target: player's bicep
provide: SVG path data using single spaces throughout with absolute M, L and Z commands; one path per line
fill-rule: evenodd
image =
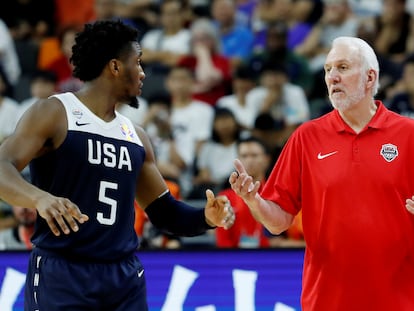
M 8 137 L 2 144 L 0 150 L 0 159 L 11 162 L 17 169 L 21 170 L 34 158 L 44 153 L 48 150 L 56 147 L 56 143 L 60 140 L 59 135 L 62 135 L 62 129 L 66 119 L 65 115 L 62 112 L 63 107 L 54 101 L 45 101 L 37 103 L 31 107 L 24 113 L 19 121 L 13 134 Z

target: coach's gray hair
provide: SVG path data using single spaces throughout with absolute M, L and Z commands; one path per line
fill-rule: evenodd
M 351 37 L 341 36 L 343 37 L 338 37 L 333 40 L 332 46 L 339 44 L 343 44 L 347 46 L 351 46 L 356 48 L 358 50 L 361 61 L 362 66 L 361 71 L 365 72 L 372 69 L 377 73 L 375 82 L 374 86 L 372 90 L 372 94 L 374 97 L 377 93 L 379 88 L 379 65 L 377 57 L 372 47 L 365 41 L 359 38 L 355 37 Z

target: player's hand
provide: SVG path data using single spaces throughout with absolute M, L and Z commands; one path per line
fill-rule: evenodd
M 257 193 L 260 186 L 260 182 L 258 181 L 254 182 L 252 176 L 248 175 L 245 168 L 239 159 L 235 159 L 234 163 L 236 171 L 230 174 L 229 181 L 231 187 L 235 192 L 238 195 L 242 198 L 247 202 L 255 199 Z
M 232 208 L 228 199 L 226 196 L 220 196 L 216 197 L 212 191 L 208 189 L 206 192 L 207 202 L 205 208 L 205 215 L 207 222 L 210 226 L 224 227 L 225 229 L 229 229 L 233 225 L 235 221 L 235 214 L 233 208 Z
M 410 197 L 412 198 L 406 200 L 406 207 L 409 212 L 413 214 L 414 214 L 414 196 Z
M 72 202 L 68 199 L 54 196 L 50 195 L 46 195 L 40 199 L 36 207 L 38 212 L 41 217 L 45 219 L 49 227 L 55 236 L 59 236 L 63 232 L 64 234 L 68 234 L 72 231 L 76 233 L 79 229 L 78 223 L 82 224 L 90 218 L 86 215 L 81 213 L 81 212 L 77 205 Z

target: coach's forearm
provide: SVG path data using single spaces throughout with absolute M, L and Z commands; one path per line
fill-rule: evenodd
M 271 201 L 263 199 L 259 194 L 256 194 L 254 201 L 246 202 L 246 203 L 255 219 L 262 223 L 272 234 L 279 234 L 283 232 L 289 228 L 293 221 L 294 215 L 291 214 L 282 209 L 279 205 Z

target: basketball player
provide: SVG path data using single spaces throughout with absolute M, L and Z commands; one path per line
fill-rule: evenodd
M 25 290 L 25 310 L 69 311 L 74 310 L 111 310 L 115 311 L 138 310 L 147 310 L 146 291 L 144 269 L 135 254 L 138 246 L 138 240 L 134 230 L 134 197 L 144 210 L 154 225 L 161 229 L 176 235 L 195 236 L 217 226 L 230 227 L 234 221 L 233 211 L 224 197 L 215 197 L 211 191 L 207 191 L 207 202 L 204 209 L 193 208 L 172 197 L 155 164 L 153 151 L 148 138 L 141 128 L 135 128 L 129 119 L 115 111 L 116 103 L 127 102 L 136 107 L 145 75 L 141 66 L 141 50 L 137 40 L 138 32 L 118 21 L 100 21 L 88 25 L 77 35 L 71 60 L 74 66 L 74 76 L 85 82 L 83 88 L 77 92 L 59 94 L 34 104 L 22 117 L 13 135 L 0 146 L 0 197 L 11 204 L 37 209 L 39 215 L 32 241 L 34 245 L 29 265 Z M 26 182 L 21 178 L 19 172 L 30 163 L 33 185 Z

